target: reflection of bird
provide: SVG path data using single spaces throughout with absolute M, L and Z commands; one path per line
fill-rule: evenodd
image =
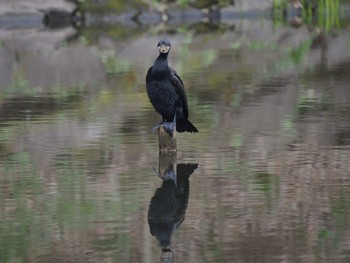
M 164 178 L 162 186 L 157 189 L 151 200 L 148 212 L 148 221 L 150 229 L 150 233 L 158 240 L 162 248 L 163 252 L 171 251 L 169 247 L 172 234 L 179 226 L 183 222 L 188 204 L 189 194 L 189 177 L 199 165 L 197 164 L 178 164 L 177 169 L 176 180 L 174 176 Z M 174 170 L 167 172 L 174 173 Z M 165 179 L 170 178 L 172 179 Z
M 191 6 L 195 8 L 203 9 L 204 8 L 210 8 L 214 6 L 220 6 L 234 5 L 236 1 L 232 0 L 189 0 L 188 3 Z
M 159 55 L 152 66 L 148 71 L 146 77 L 147 94 L 156 111 L 162 115 L 162 123 L 167 131 L 172 134 L 176 125 L 176 131 L 181 132 L 198 132 L 197 128 L 188 120 L 188 106 L 186 94 L 183 83 L 177 73 L 169 67 L 167 59 L 171 46 L 170 41 L 163 39 L 158 43 Z

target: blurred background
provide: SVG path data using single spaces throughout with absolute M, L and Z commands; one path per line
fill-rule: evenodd
M 0 262 L 8 263 L 27 262 L 333 262 L 350 262 L 350 0 L 133 0 L 129 1 L 109 0 L 1 0 L 0 12 Z M 191 121 L 200 130 L 197 134 L 177 134 L 178 152 L 172 157 L 171 176 L 161 179 L 155 172 L 165 160 L 159 155 L 157 136 L 150 131 L 161 119 L 149 102 L 145 89 L 145 74 L 158 55 L 157 44 L 161 37 L 166 37 L 173 43 L 168 62 L 182 77 L 187 93 Z M 153 211 L 159 211 L 168 222 L 166 227 L 155 227 L 151 221 Z

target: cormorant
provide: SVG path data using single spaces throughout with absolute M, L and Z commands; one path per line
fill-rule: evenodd
M 166 38 L 159 41 L 158 46 L 159 54 L 152 67 L 147 71 L 146 80 L 147 93 L 150 101 L 157 112 L 162 115 L 162 123 L 167 132 L 169 132 L 172 136 L 175 126 L 177 132 L 198 132 L 197 128 L 188 120 L 188 106 L 186 94 L 183 83 L 178 74 L 168 66 L 168 61 L 167 59 L 171 46 L 170 42 Z M 153 130 L 153 131 L 160 126 L 158 124 Z

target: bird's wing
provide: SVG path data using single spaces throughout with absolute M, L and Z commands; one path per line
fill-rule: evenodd
M 186 93 L 185 91 L 183 82 L 175 70 L 171 70 L 171 82 L 174 87 L 176 92 L 180 99 L 182 104 L 182 110 L 185 118 L 187 119 L 188 117 L 188 106 Z

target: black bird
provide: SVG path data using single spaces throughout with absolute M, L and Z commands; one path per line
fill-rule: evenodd
M 157 112 L 162 115 L 162 123 L 165 128 L 172 136 L 175 126 L 177 132 L 198 132 L 197 128 L 188 120 L 188 104 L 183 82 L 176 72 L 168 66 L 168 55 L 171 48 L 170 42 L 166 39 L 162 39 L 158 44 L 159 55 L 152 66 L 148 71 L 146 77 L 146 81 L 147 93 L 150 101 Z M 153 130 L 153 131 L 160 126 L 158 124 Z

